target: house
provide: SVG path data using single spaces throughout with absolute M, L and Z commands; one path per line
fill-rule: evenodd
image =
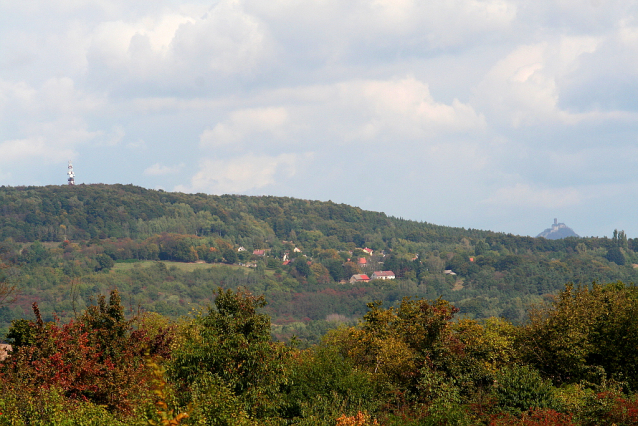
M 444 270 L 444 274 L 449 275 L 458 275 L 455 273 L 451 270 Z
M 241 246 L 236 250 L 239 252 L 248 251 L 242 246 Z
M 365 274 L 356 274 L 351 277 L 350 282 L 351 284 L 359 282 L 369 282 L 370 280 L 370 278 Z
M 264 256 L 265 254 L 265 250 L 261 249 L 258 249 L 253 251 L 253 255 L 260 256 Z
M 379 279 L 384 279 L 382 280 L 390 279 L 394 279 L 396 278 L 394 272 L 390 271 L 374 271 L 371 277 L 372 280 Z
M 282 265 L 283 265 L 285 266 L 290 264 L 291 262 L 290 260 L 287 260 L 283 261 Z
M 374 254 L 373 253 L 373 250 L 369 248 L 365 247 L 367 248 L 363 248 L 362 250 L 370 255 Z
M 358 259 L 358 264 L 361 266 L 366 266 L 367 264 L 367 259 L 362 257 Z
M 298 253 L 300 253 L 302 250 L 296 247 L 293 249 L 293 252 Z

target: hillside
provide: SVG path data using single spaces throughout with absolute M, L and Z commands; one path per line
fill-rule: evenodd
M 313 341 L 327 329 L 365 314 L 367 303 L 377 299 L 391 305 L 410 295 L 435 299 L 441 296 L 455 303 L 468 317 L 503 316 L 513 321 L 522 321 L 529 303 L 537 303 L 563 287 L 566 282 L 636 281 L 636 240 L 624 238 L 570 238 L 552 240 L 449 227 L 391 217 L 342 204 L 280 197 L 217 196 L 156 191 L 128 185 L 82 185 L 37 187 L 0 187 L 0 250 L 5 264 L 14 266 L 2 271 L 20 289 L 16 303 L 0 307 L 0 327 L 6 329 L 12 319 L 30 316 L 30 304 L 37 300 L 44 316 L 51 319 L 54 313 L 64 320 L 75 316 L 92 298 L 118 287 L 129 310 L 144 309 L 175 317 L 212 302 L 215 289 L 244 286 L 267 297 L 274 333 L 283 338 L 296 334 Z M 353 274 L 371 274 L 378 270 L 393 271 L 397 279 L 350 283 Z M 181 267 L 199 262 L 198 268 Z

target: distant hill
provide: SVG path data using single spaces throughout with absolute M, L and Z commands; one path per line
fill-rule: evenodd
M 573 230 L 563 223 L 557 223 L 557 219 L 554 219 L 554 223 L 551 227 L 546 229 L 536 237 L 543 237 L 547 239 L 554 240 L 561 239 L 569 237 L 580 237 Z

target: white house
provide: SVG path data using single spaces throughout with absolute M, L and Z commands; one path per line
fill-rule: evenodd
M 384 279 L 382 280 L 390 279 L 394 279 L 396 278 L 394 272 L 390 271 L 374 271 L 371 277 L 371 279 Z

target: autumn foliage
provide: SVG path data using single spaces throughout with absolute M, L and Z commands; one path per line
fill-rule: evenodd
M 136 400 L 143 394 L 147 384 L 143 355 L 147 352 L 160 357 L 167 356 L 170 336 L 166 329 L 152 337 L 146 330 L 134 328 L 134 321 L 125 319 L 117 291 L 112 291 L 108 303 L 104 295 L 78 319 L 65 324 L 43 322 L 36 303 L 32 306 L 36 320 L 27 323 L 28 344 L 18 345 L 2 368 L 1 375 L 4 386 L 9 388 L 18 386 L 24 390 L 57 389 L 67 398 L 92 402 L 125 413 L 130 412 Z
M 126 424 L 251 426 L 297 424 L 303 426 L 446 426 L 551 426 L 638 425 L 638 398 L 632 392 L 633 366 L 624 367 L 613 354 L 607 355 L 599 340 L 633 358 L 627 342 L 633 342 L 634 288 L 615 283 L 590 289 L 568 287 L 553 303 L 533 312 L 530 323 L 519 327 L 497 318 L 482 322 L 466 319 L 455 320 L 457 309 L 445 300 L 404 299 L 396 306 L 384 307 L 378 302 L 368 304 L 369 310 L 357 326 L 340 328 L 328 334 L 321 345 L 302 350 L 271 340 L 269 317 L 261 312 L 267 301 L 244 290 L 218 290 L 215 304 L 173 326 L 159 316 L 125 319 L 118 292 L 100 298 L 72 322 L 43 322 L 37 304 L 33 304 L 34 320 L 17 321 L 9 334 L 16 348 L 7 360 L 0 365 L 0 424 L 70 424 L 122 425 Z M 562 337 L 563 324 L 578 321 L 586 322 Z M 557 349 L 554 365 L 547 361 Z M 616 316 L 607 315 L 613 307 Z

